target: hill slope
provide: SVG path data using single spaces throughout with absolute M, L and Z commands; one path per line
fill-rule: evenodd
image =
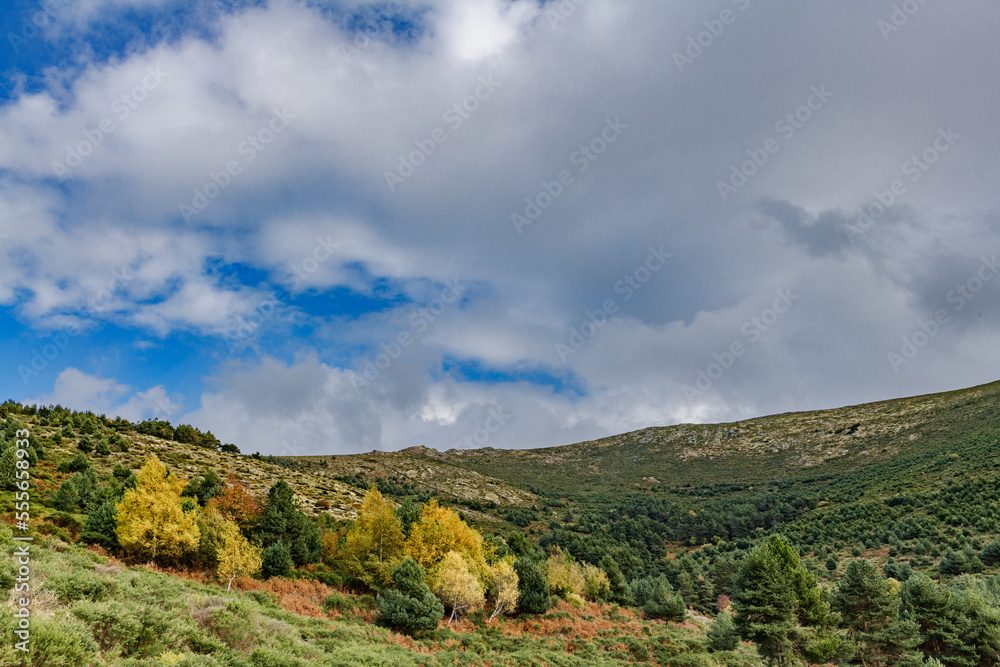
M 729 482 L 747 484 L 780 480 L 802 480 L 828 474 L 842 474 L 906 458 L 919 467 L 920 460 L 975 437 L 991 437 L 1000 444 L 1000 381 L 973 388 L 820 411 L 782 414 L 726 424 L 682 425 L 649 428 L 593 441 L 564 446 L 529 450 L 450 450 L 444 453 L 423 449 L 424 456 L 507 481 L 512 484 L 564 493 L 584 491 L 605 492 L 655 484 L 683 486 Z M 980 452 L 980 461 L 982 465 L 990 458 L 987 452 Z

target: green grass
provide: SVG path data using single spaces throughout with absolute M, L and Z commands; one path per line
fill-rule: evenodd
M 701 629 L 646 623 L 647 631 L 640 638 L 617 632 L 599 640 L 572 642 L 574 652 L 568 652 L 566 638 L 557 635 L 512 636 L 497 626 L 476 628 L 474 632 L 458 633 L 442 628 L 414 641 L 348 615 L 337 620 L 299 616 L 277 606 L 272 596 L 261 592 L 232 592 L 138 567 L 110 567 L 107 559 L 82 548 L 44 537 L 32 547 L 32 665 L 95 665 L 149 667 L 157 665 L 257 667 L 461 665 L 546 665 L 572 667 L 621 665 L 665 651 L 664 646 L 696 648 L 702 652 Z M 9 605 L 0 610 L 0 665 L 21 665 L 22 656 L 14 649 L 13 620 Z M 354 597 L 338 594 L 328 599 L 330 608 L 346 614 L 354 611 Z M 9 528 L 0 525 L 0 550 L 8 554 L 15 548 Z M 727 664 L 705 656 L 705 665 Z

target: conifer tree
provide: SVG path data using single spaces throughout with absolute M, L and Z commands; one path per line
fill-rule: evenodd
M 540 614 L 545 613 L 551 606 L 551 602 L 548 582 L 543 571 L 532 559 L 522 558 L 515 562 L 514 569 L 518 577 L 519 585 L 519 593 L 517 607 L 522 613 Z
M 304 516 L 294 503 L 294 490 L 283 480 L 279 480 L 270 488 L 264 501 L 264 505 L 257 534 L 264 546 L 270 546 L 280 541 L 287 545 L 292 544 L 300 532 Z
M 679 621 L 686 617 L 687 610 L 682 595 L 672 587 L 665 574 L 657 577 L 649 577 L 637 580 L 632 584 L 632 597 L 636 606 L 642 609 L 645 618 Z
M 278 542 L 266 548 L 263 552 L 262 559 L 261 572 L 265 579 L 284 576 L 290 571 L 292 565 L 292 561 L 289 549 L 283 542 Z
M 405 557 L 392 571 L 392 587 L 380 593 L 378 605 L 379 619 L 382 624 L 410 635 L 423 631 L 436 628 L 444 613 L 444 607 L 425 582 L 425 570 L 410 557 Z
M 119 547 L 116 531 L 117 524 L 116 517 L 116 506 L 114 501 L 109 500 L 102 503 L 89 513 L 80 539 L 84 542 L 98 544 L 111 551 L 116 551 Z
M 855 560 L 848 564 L 846 571 L 833 598 L 833 606 L 841 615 L 848 628 L 848 634 L 856 655 L 866 666 L 875 667 L 892 664 L 909 654 L 916 644 L 916 626 L 911 622 L 901 622 L 899 618 L 900 599 L 898 593 L 898 584 L 894 584 L 882 576 L 873 564 L 865 560 Z
M 927 655 L 945 657 L 958 653 L 961 645 L 955 607 L 951 592 L 948 588 L 933 581 L 925 573 L 917 572 L 906 581 L 901 590 L 902 605 L 901 610 L 903 618 L 916 624 L 918 636 L 918 648 Z
M 319 528 L 315 521 L 307 516 L 303 516 L 299 533 L 292 544 L 290 550 L 293 561 L 296 567 L 319 562 L 322 556 L 322 546 Z
M 609 554 L 605 554 L 598 566 L 608 575 L 609 587 L 608 601 L 622 605 L 627 605 L 632 603 L 631 592 L 627 581 L 622 573 L 616 560 Z
M 715 619 L 707 632 L 707 637 L 710 648 L 714 651 L 729 651 L 734 650 L 739 646 L 740 638 L 732 619 L 731 615 L 727 612 L 722 612 Z
M 832 633 L 838 617 L 831 614 L 825 592 L 817 586 L 815 576 L 800 564 L 797 551 L 784 536 L 775 535 L 753 547 L 744 559 L 738 571 L 733 601 L 734 622 L 742 638 L 755 642 L 762 657 L 770 664 L 787 665 L 797 655 L 806 656 L 811 662 L 825 662 L 839 650 L 840 640 Z

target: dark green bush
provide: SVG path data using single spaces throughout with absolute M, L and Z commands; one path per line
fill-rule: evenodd
M 261 571 L 264 578 L 279 577 L 288 574 L 292 566 L 292 561 L 289 549 L 281 541 L 264 550 L 262 558 L 262 566 Z

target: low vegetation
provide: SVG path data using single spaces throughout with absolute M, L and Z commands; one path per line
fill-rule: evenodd
M 735 425 L 649 429 L 600 442 L 532 452 L 438 452 L 422 448 L 394 454 L 279 458 L 245 455 L 193 427 L 152 420 L 136 424 L 54 406 L 0 405 L 0 500 L 5 509 L 0 549 L 12 554 L 19 461 L 31 472 L 32 587 L 0 605 L 0 665 L 619 665 L 815 665 L 991 667 L 1000 663 L 1000 487 L 996 446 L 1000 444 L 999 383 L 958 392 L 818 413 L 779 416 Z M 31 598 L 31 654 L 16 650 L 13 614 L 25 593 Z M 14 561 L 1 561 L 0 589 L 15 587 Z

